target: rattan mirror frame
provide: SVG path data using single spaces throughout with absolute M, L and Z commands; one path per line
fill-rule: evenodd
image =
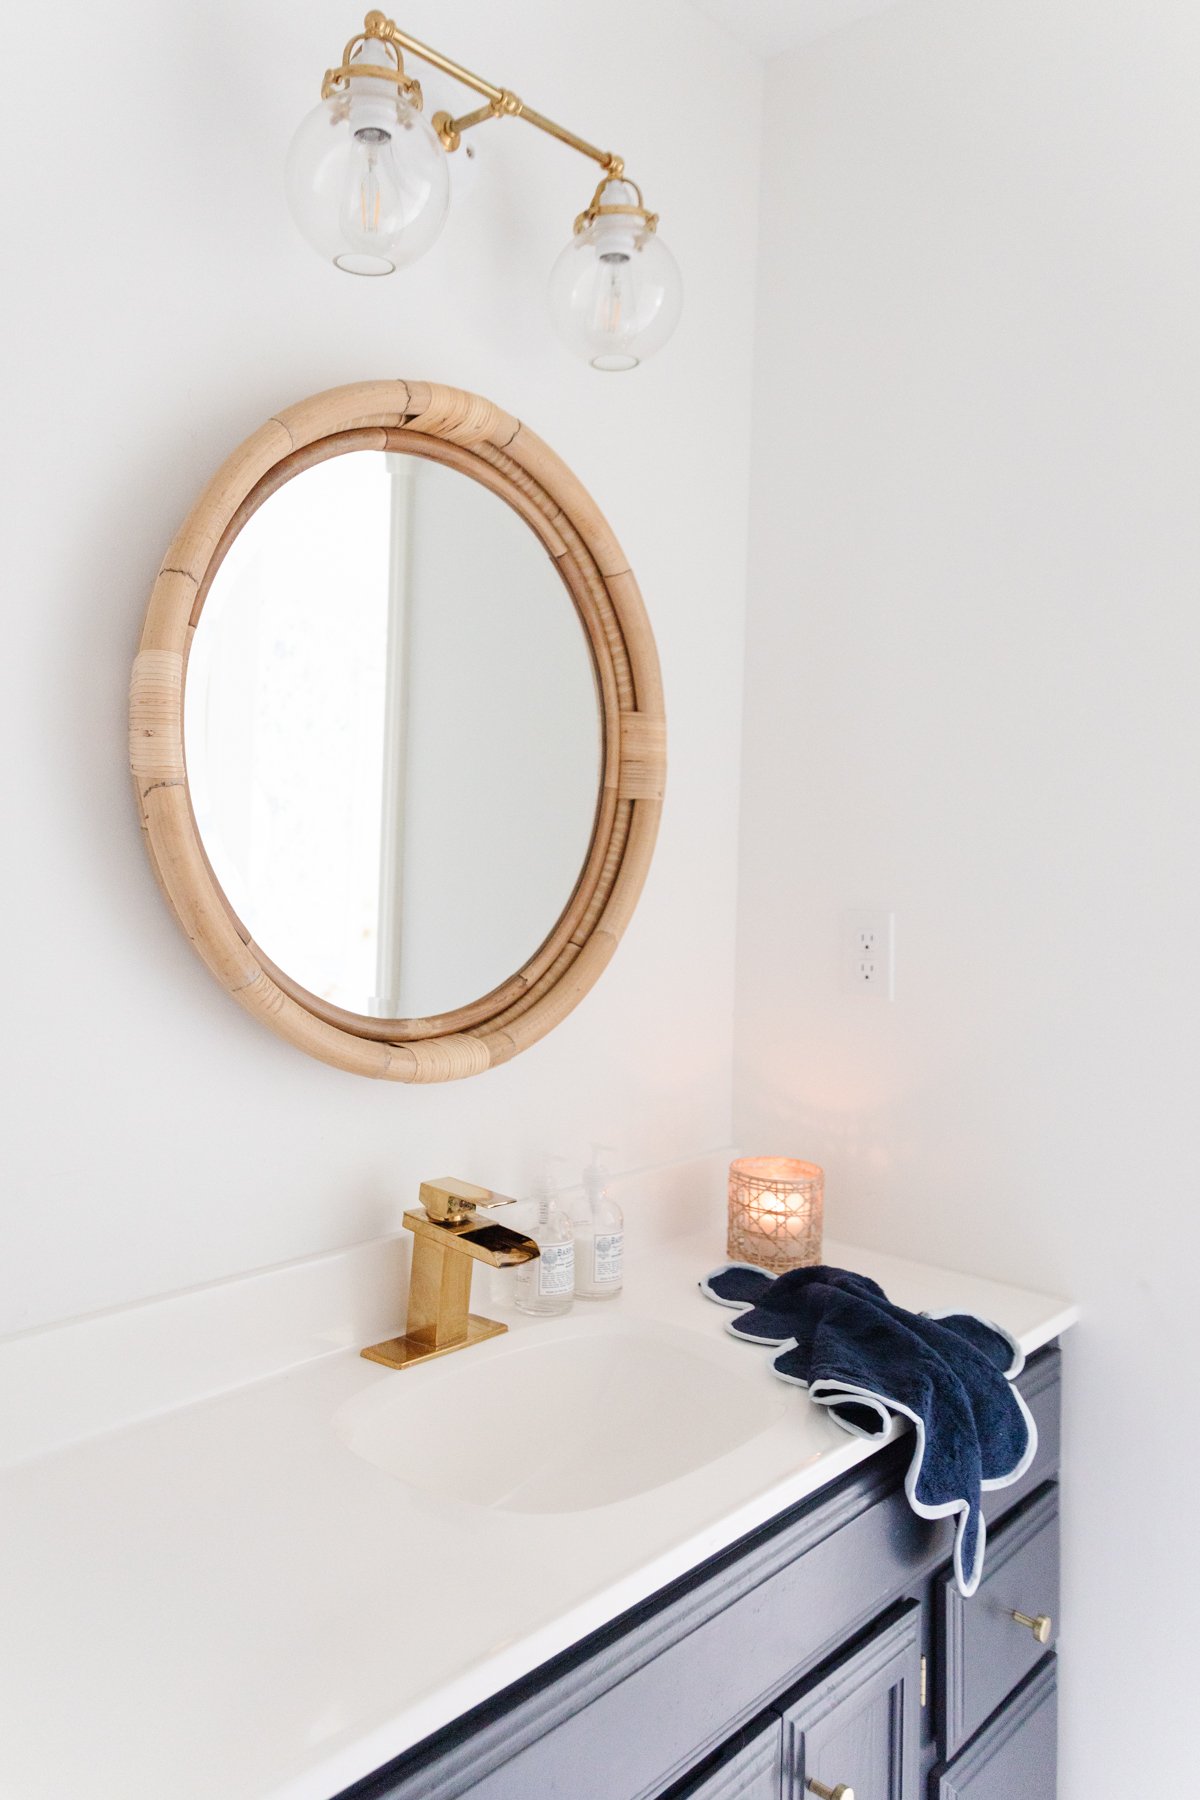
M 640 592 L 617 541 L 589 494 L 559 458 L 523 423 L 476 394 L 421 382 L 378 381 L 328 390 L 276 414 L 230 456 L 204 490 L 167 552 L 152 590 L 133 671 L 130 702 L 130 758 L 144 840 L 158 883 L 190 942 L 217 979 L 246 1011 L 303 1050 L 335 1067 L 372 1077 L 417 1083 L 459 1079 L 501 1064 L 538 1041 L 577 1005 L 607 966 L 639 898 L 657 837 L 665 773 L 665 723 L 659 662 Z M 490 994 L 440 1018 L 384 1022 L 330 1008 L 293 983 L 262 954 L 227 902 L 207 862 L 191 807 L 184 754 L 183 705 L 188 652 L 209 585 L 230 542 L 250 514 L 282 483 L 314 462 L 351 449 L 397 449 L 430 456 L 483 483 L 519 513 L 553 556 L 587 633 L 597 673 L 604 737 L 602 784 L 590 853 L 575 891 L 552 931 L 529 962 Z

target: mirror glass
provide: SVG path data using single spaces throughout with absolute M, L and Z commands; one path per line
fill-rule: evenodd
M 588 853 L 598 804 L 603 756 L 601 712 L 588 640 L 558 569 L 537 536 L 503 500 L 467 476 L 419 455 L 366 450 L 338 455 L 301 471 L 267 499 L 236 536 L 211 584 L 195 630 L 186 672 L 184 735 L 189 788 L 204 850 L 229 903 L 263 953 L 284 975 L 333 1007 L 378 1019 L 430 1017 L 470 1004 L 507 980 L 535 953 L 567 905 Z

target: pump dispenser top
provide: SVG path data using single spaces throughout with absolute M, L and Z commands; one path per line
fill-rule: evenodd
M 576 1289 L 576 1269 L 572 1222 L 559 1203 L 548 1161 L 534 1184 L 531 1198 L 534 1215 L 526 1227 L 527 1233 L 538 1245 L 540 1254 L 537 1259 L 518 1268 L 515 1289 L 515 1305 L 524 1312 L 543 1316 L 557 1315 L 571 1310 Z
M 600 1157 L 608 1146 L 593 1143 L 591 1163 L 583 1170 L 583 1197 L 570 1208 L 576 1248 L 576 1294 L 583 1299 L 600 1299 L 613 1297 L 620 1292 L 623 1282 L 624 1231 L 622 1210 L 606 1191 L 610 1176 Z

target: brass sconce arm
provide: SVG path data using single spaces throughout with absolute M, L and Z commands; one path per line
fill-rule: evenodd
M 525 104 L 515 93 L 492 83 L 405 32 L 379 10 L 367 13 L 362 38 L 380 40 L 429 64 L 483 96 L 487 104 L 456 119 L 441 111 L 431 121 L 447 152 L 459 148 L 462 133 L 492 119 L 507 117 L 520 118 L 601 165 L 610 179 L 619 179 L 625 170 L 622 157 L 601 149 Z M 326 82 L 333 86 L 349 78 L 350 60 L 348 53 L 340 69 L 330 72 Z

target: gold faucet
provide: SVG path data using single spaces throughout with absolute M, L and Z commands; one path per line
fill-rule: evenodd
M 470 1313 L 469 1304 L 473 1261 L 498 1269 L 526 1263 L 540 1255 L 536 1242 L 502 1225 L 480 1222 L 479 1212 L 514 1203 L 510 1198 L 452 1177 L 421 1183 L 419 1196 L 423 1210 L 406 1210 L 402 1222 L 414 1235 L 407 1323 L 404 1334 L 362 1350 L 363 1357 L 401 1369 L 504 1333 L 508 1325 Z

